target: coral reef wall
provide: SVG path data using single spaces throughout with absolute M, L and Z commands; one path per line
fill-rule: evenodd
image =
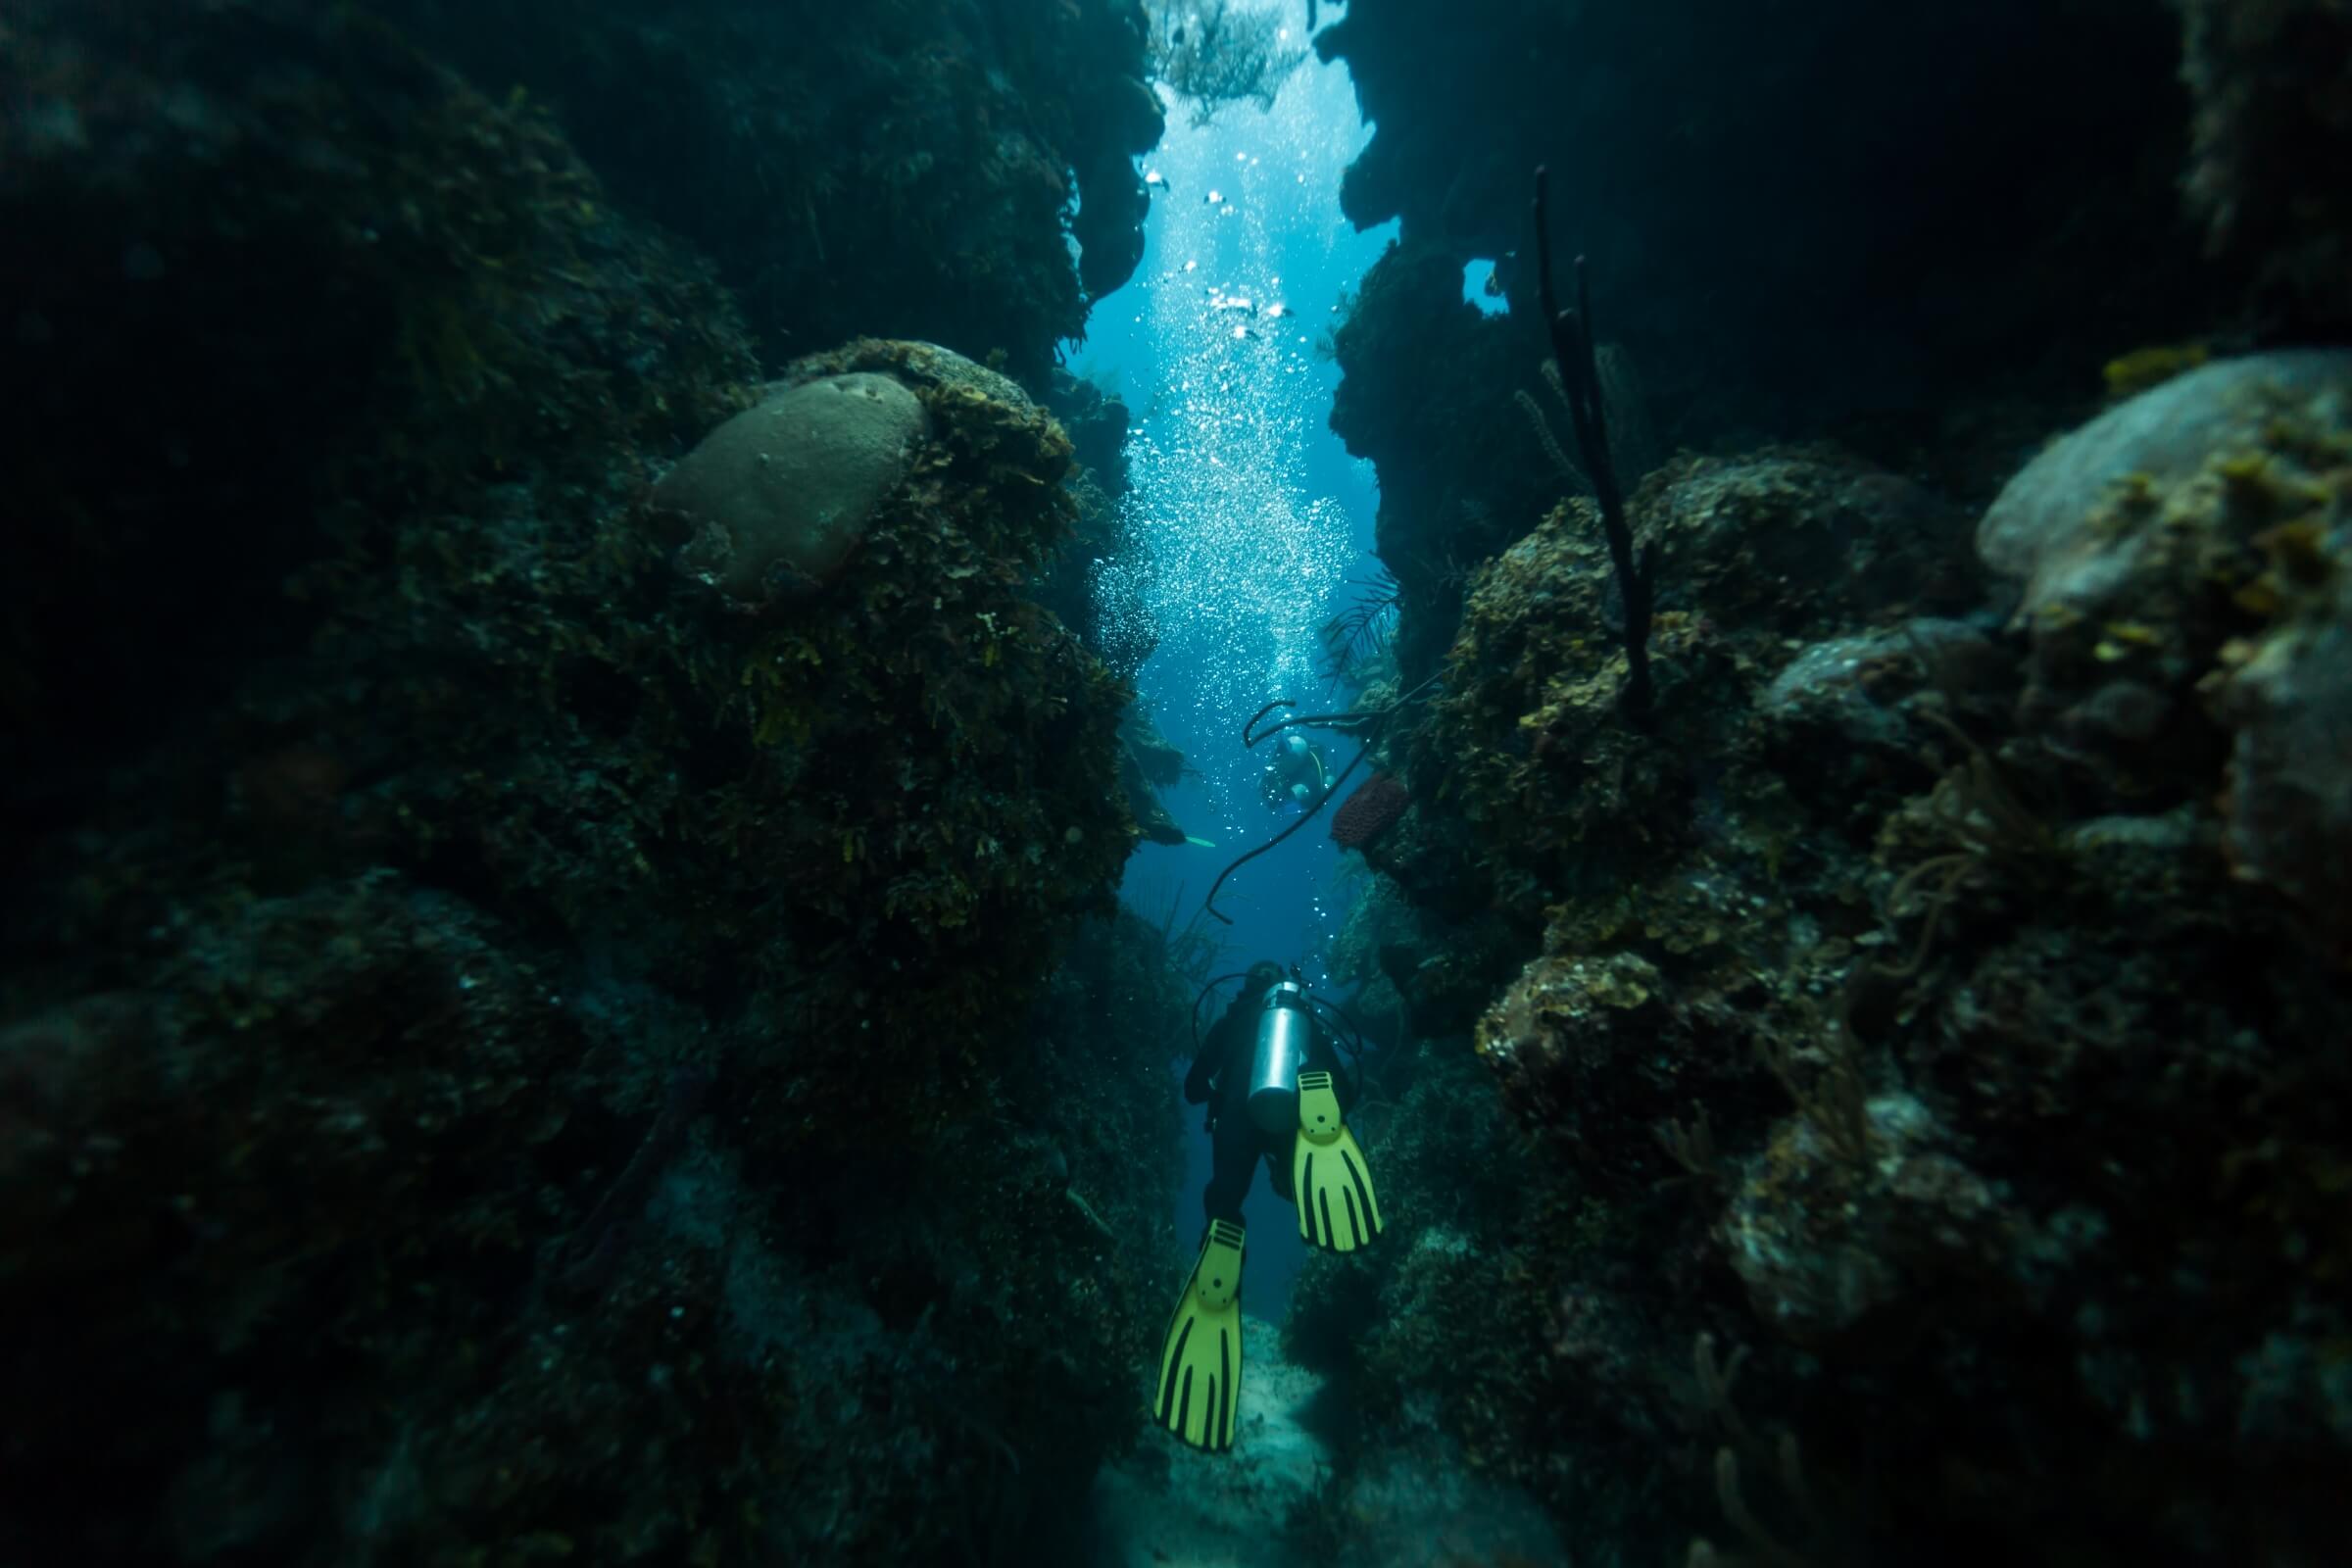
M 1412 805 L 1363 855 L 1381 880 L 1347 949 L 1417 1043 L 1388 1061 L 1368 1145 L 1398 1247 L 1308 1266 L 1289 1332 L 1381 1420 L 1350 1468 L 1445 1446 L 1541 1494 L 1593 1562 L 2321 1562 L 2332 1555 L 2333 1478 L 2352 1458 L 2341 1147 L 2352 1105 L 2352 994 L 2341 912 L 2352 767 L 2341 744 L 2351 385 L 2335 336 L 2342 213 L 2283 149 L 2328 145 L 2345 54 L 2328 6 L 1839 9 L 1797 26 L 1770 8 L 1351 3 L 1317 42 L 1352 70 L 1377 133 L 1348 182 L 1351 216 L 1404 223 L 1333 339 L 1345 370 L 1334 426 L 1381 466 L 1381 552 L 1406 589 L 1399 662 L 1443 688 L 1381 743 Z M 1590 254 L 1604 397 L 1622 433 L 1634 536 L 1655 553 L 1654 705 L 1629 712 L 1621 599 L 1564 414 L 1540 377 L 1526 199 L 1537 163 L 1550 164 L 1558 246 Z M 1507 317 L 1462 302 L 1461 264 L 1498 256 Z
M 0 1555 L 19 1562 L 936 1561 L 1035 1545 L 1068 1524 L 1056 1501 L 1136 1425 L 1133 1361 L 1155 1314 L 1176 1138 L 1156 1046 L 1179 1022 L 1155 934 L 1112 913 L 1110 891 L 1138 832 L 1120 784 L 1125 686 L 1031 592 L 1076 525 L 1069 437 L 1010 380 L 928 344 L 849 336 L 849 326 L 929 328 L 1034 368 L 1082 318 L 1053 162 L 1011 122 L 1025 99 L 943 44 L 943 110 L 996 125 L 974 156 L 1034 162 L 1035 203 L 957 201 L 955 212 L 1032 226 L 1028 248 L 977 235 L 1003 271 L 959 291 L 833 264 L 872 295 L 831 295 L 793 318 L 786 385 L 886 377 L 919 403 L 919 427 L 846 558 L 814 591 L 758 606 L 716 589 L 652 483 L 683 451 L 761 396 L 742 250 L 713 266 L 578 155 L 537 94 L 475 86 L 378 12 L 281 4 L 30 3 L 0 25 L 0 263 L 13 284 L 0 450 L 23 508 L 0 541 L 0 1259 L 11 1416 L 0 1446 Z M 870 177 L 833 191 L 819 218 L 903 237 L 875 254 L 944 268 Z M 530 35 L 552 53 L 617 45 L 612 13 L 570 7 Z M 755 82 L 706 56 L 691 118 Z

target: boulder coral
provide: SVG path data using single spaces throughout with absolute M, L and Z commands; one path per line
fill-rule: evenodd
M 836 573 L 866 531 L 885 493 L 906 473 L 913 447 L 927 435 L 928 417 L 915 394 L 887 374 L 853 372 L 771 389 L 756 404 L 711 432 L 654 487 L 654 502 L 685 515 L 695 535 L 680 557 L 680 568 L 746 607 L 762 605 L 777 594 L 808 591 Z
M 1978 590 L 1962 514 L 1921 487 L 1831 448 L 1766 450 L 1738 460 L 1683 458 L 1655 471 L 1632 500 L 1636 533 L 1654 543 L 1660 581 L 1676 585 L 1655 624 L 1660 689 L 1658 739 L 1629 734 L 1613 719 L 1627 660 L 1603 629 L 1612 610 L 1607 554 L 1588 501 L 1567 502 L 1473 577 L 1433 723 L 1415 737 L 1410 779 L 1417 797 L 1446 799 L 1475 835 L 1507 909 L 1531 932 L 1542 930 L 1544 906 L 1570 891 L 1603 884 L 1620 864 L 1703 836 L 1715 823 L 1699 808 L 1720 795 L 1757 738 L 1730 739 L 1757 699 L 1805 642 L 1870 621 L 1901 621 L 1901 610 L 1959 609 Z

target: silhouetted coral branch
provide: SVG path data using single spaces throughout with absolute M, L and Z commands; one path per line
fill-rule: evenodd
M 1741 1488 L 1738 1458 L 1733 1448 L 1725 1446 L 1716 1454 L 1715 1475 L 1718 1500 L 1725 1516 L 1745 1541 L 1756 1561 L 1777 1568 L 1813 1568 L 1810 1558 L 1782 1544 L 1750 1510 Z M 1802 1507 L 1805 1503 L 1797 1447 L 1792 1434 L 1781 1434 L 1776 1447 L 1783 1483 Z
M 1547 170 L 1537 169 L 1534 205 L 1542 307 L 1583 460 L 1583 467 L 1600 513 L 1624 610 L 1623 640 L 1630 665 L 1624 704 L 1630 718 L 1645 719 L 1652 700 L 1646 647 L 1652 609 L 1652 553 L 1644 549 L 1637 558 L 1620 483 L 1610 452 L 1602 391 L 1596 364 L 1585 258 L 1575 260 L 1576 309 L 1559 309 L 1553 287 L 1547 217 Z
M 1697 1334 L 1693 1348 L 1693 1372 L 1703 1411 L 1717 1422 L 1731 1441 L 1716 1449 L 1713 1471 L 1718 1503 L 1725 1518 L 1745 1542 L 1749 1553 L 1739 1557 L 1722 1552 L 1704 1538 L 1691 1542 L 1684 1568 L 1746 1568 L 1753 1563 L 1775 1568 L 1812 1568 L 1812 1558 L 1782 1544 L 1753 1512 L 1742 1489 L 1740 1451 L 1745 1449 L 1751 1460 L 1766 1459 L 1810 1538 L 1816 1540 L 1823 1534 L 1804 1481 L 1799 1446 L 1793 1434 L 1783 1430 L 1768 1445 L 1749 1427 L 1737 1408 L 1732 1396 L 1748 1348 L 1737 1347 L 1729 1358 L 1718 1363 L 1711 1334 Z
M 1873 1159 L 1874 1140 L 1868 1109 L 1868 1086 L 1860 1056 L 1860 1043 L 1849 1030 L 1841 1028 L 1823 1049 L 1824 1064 L 1809 1080 L 1797 1071 L 1795 1047 L 1776 1038 L 1758 1041 L 1758 1055 L 1787 1092 L 1804 1120 L 1811 1126 L 1835 1158 L 1854 1169 L 1868 1169 Z
M 1515 390 L 1512 397 L 1524 414 L 1539 444 L 1562 478 L 1574 485 L 1585 486 L 1591 483 L 1584 472 L 1560 446 L 1543 410 L 1534 397 L 1523 390 Z M 1563 409 L 1569 410 L 1573 421 L 1573 405 L 1555 361 L 1546 360 L 1542 368 L 1543 378 Z
M 1667 1179 L 1668 1183 L 1692 1182 L 1703 1191 L 1710 1191 L 1722 1181 L 1723 1169 L 1706 1109 L 1696 1105 L 1694 1125 L 1687 1129 L 1678 1119 L 1670 1118 L 1653 1126 L 1653 1135 L 1661 1148 L 1683 1170 L 1684 1175 Z

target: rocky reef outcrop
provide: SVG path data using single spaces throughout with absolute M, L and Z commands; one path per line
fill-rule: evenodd
M 1606 629 L 1606 556 L 1581 504 L 1563 508 L 1476 577 L 1443 695 L 1409 747 L 1414 807 L 1369 856 L 1418 904 L 1416 934 L 1379 951 L 1438 1064 L 1471 1035 L 1530 1144 L 1420 1152 L 1464 1134 L 1460 1105 L 1413 1089 L 1369 1152 L 1383 1172 L 1436 1163 L 1395 1254 L 1318 1265 L 1301 1330 L 1349 1325 L 1364 1397 L 1418 1405 L 1470 1450 L 1638 1555 L 1694 1537 L 1819 1561 L 1969 1560 L 1991 1549 L 2051 1561 L 2121 1560 L 2188 1540 L 2211 1560 L 2315 1561 L 2347 1431 L 2337 1386 L 2320 1371 L 2345 1323 L 2325 1199 L 2352 1070 L 2336 899 L 2314 895 L 2340 862 L 2342 777 L 2326 743 L 2339 561 L 2341 402 L 2260 360 L 2178 384 L 2175 403 L 2239 387 L 2270 411 L 2180 467 L 2077 492 L 2041 539 L 2054 550 L 2086 518 L 2096 540 L 2066 581 L 2103 583 L 2088 644 L 2030 594 L 2012 632 L 1973 556 L 1970 514 L 1826 449 L 1668 464 L 1635 503 L 1678 606 L 1658 616 L 1655 723 L 1637 729 L 1617 706 L 1625 665 Z M 2135 671 L 2198 741 L 2143 747 L 2127 767 L 2082 749 L 2081 710 Z M 2252 864 L 2240 844 L 2241 771 L 2294 860 Z M 2098 524 L 2149 485 L 2156 535 Z M 1422 891 L 1439 882 L 1488 915 L 1467 921 Z

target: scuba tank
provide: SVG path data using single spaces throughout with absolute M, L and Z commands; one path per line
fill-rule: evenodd
M 1293 1132 L 1298 1127 L 1298 1073 L 1305 1063 L 1313 1030 L 1308 994 L 1296 980 L 1282 980 L 1267 991 L 1260 1011 L 1247 1098 L 1251 1121 L 1266 1134 Z

